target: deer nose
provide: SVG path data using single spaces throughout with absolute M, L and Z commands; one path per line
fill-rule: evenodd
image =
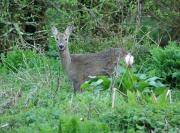
M 64 45 L 59 45 L 59 48 L 62 49 L 64 48 Z

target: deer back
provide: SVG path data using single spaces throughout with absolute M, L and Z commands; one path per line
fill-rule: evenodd
M 71 54 L 71 61 L 69 73 L 69 77 L 73 80 L 77 80 L 77 82 L 83 82 L 88 79 L 88 76 L 103 75 L 110 75 L 113 73 L 114 69 L 117 64 L 119 60 L 119 58 L 124 57 L 124 56 L 126 53 L 123 49 L 117 48 L 110 48 L 110 49 L 102 51 L 97 53 L 83 54 Z

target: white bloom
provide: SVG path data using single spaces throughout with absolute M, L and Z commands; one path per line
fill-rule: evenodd
M 84 121 L 84 117 L 83 119 L 81 116 L 80 121 Z
M 127 66 L 132 66 L 132 65 L 134 62 L 134 58 L 129 52 L 125 57 L 125 62 Z

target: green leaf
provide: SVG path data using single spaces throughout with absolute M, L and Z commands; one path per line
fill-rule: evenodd
M 155 76 L 150 78 L 149 78 L 146 80 L 151 82 L 152 81 L 156 81 L 157 79 L 161 79 L 159 77 Z
M 103 80 L 101 79 L 100 79 L 95 82 L 93 82 L 89 85 L 96 86 L 97 86 L 103 83 Z
M 111 81 L 111 79 L 106 76 L 98 76 L 98 78 L 103 80 L 102 84 L 104 89 L 108 89 L 110 85 Z
M 160 78 L 155 76 L 155 77 L 150 78 L 145 81 L 148 82 L 150 86 L 157 87 L 162 87 L 166 86 L 159 81 Z
M 144 80 L 148 77 L 144 74 L 136 74 L 136 75 L 140 80 Z
M 89 87 L 90 85 L 90 81 L 86 81 L 82 84 L 81 84 L 80 88 L 83 89 L 85 89 Z
M 149 84 L 149 83 L 142 80 L 143 81 L 138 82 L 137 89 L 142 92 L 142 91 L 146 89 L 147 86 L 148 88 Z
M 100 90 L 104 89 L 102 90 L 108 89 L 111 82 L 111 79 L 106 76 L 89 76 L 90 80 L 85 82 L 81 85 L 81 89 L 88 88 L 90 87 L 94 89 L 92 90 L 98 89 L 96 90 L 102 89 Z

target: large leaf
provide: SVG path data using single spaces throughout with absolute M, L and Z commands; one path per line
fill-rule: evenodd
M 82 84 L 81 84 L 80 88 L 83 89 L 88 88 L 90 86 L 90 82 L 88 81 L 86 81 Z
M 95 82 L 93 82 L 89 85 L 96 86 L 97 86 L 103 83 L 103 80 L 101 79 L 99 79 Z
M 136 74 L 136 75 L 140 80 L 144 80 L 148 77 L 144 74 Z
M 109 78 L 106 76 L 98 76 L 99 79 L 103 80 L 102 85 L 103 85 L 103 89 L 108 89 L 110 85 L 111 81 L 111 78 Z
M 156 77 L 149 78 L 145 81 L 149 83 L 149 85 L 150 85 L 154 87 L 162 87 L 166 86 L 159 81 L 160 79 L 161 78 L 154 76 Z
M 136 89 L 140 91 L 141 92 L 145 90 L 147 86 L 148 88 L 149 84 L 149 83 L 143 80 L 142 80 L 138 82 L 137 81 Z
M 161 78 L 158 77 L 156 76 L 153 77 L 149 78 L 148 77 L 147 81 L 155 81 Z
M 110 82 L 111 84 L 111 79 L 106 76 L 89 76 L 90 80 L 86 81 L 81 85 L 81 89 L 89 88 L 90 87 L 94 89 L 99 89 L 100 88 L 104 90 L 109 88 Z

